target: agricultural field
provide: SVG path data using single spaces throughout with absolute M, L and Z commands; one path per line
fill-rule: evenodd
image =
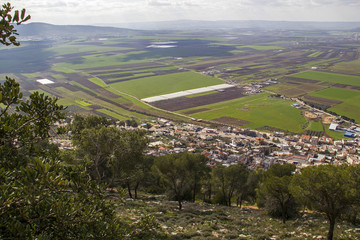
M 266 126 L 281 129 L 295 133 L 300 133 L 304 131 L 301 127 L 308 121 L 301 115 L 301 111 L 291 106 L 293 102 L 277 98 L 273 98 L 267 93 L 263 93 L 252 96 L 249 96 L 233 100 L 204 106 L 196 108 L 181 110 L 180 113 L 185 113 L 194 112 L 190 117 L 207 120 L 212 120 L 217 119 L 217 121 L 225 120 L 229 124 L 229 118 L 235 119 L 233 126 L 237 123 L 236 119 L 242 120 L 241 127 L 256 129 Z M 205 109 L 204 111 L 196 112 L 194 111 L 197 109 Z
M 119 83 L 110 84 L 111 87 L 122 92 L 124 92 L 137 97 L 138 98 L 143 98 L 177 92 L 185 90 L 193 89 L 197 88 L 210 86 L 225 83 L 221 80 L 213 77 L 207 76 L 192 72 L 180 72 L 166 75 L 159 76 L 149 77 L 127 81 L 117 82 Z
M 280 84 L 277 84 L 266 88 L 266 90 L 272 92 L 283 95 L 289 97 L 299 97 L 313 91 L 320 90 L 327 87 L 323 82 L 312 80 L 295 78 L 293 77 L 286 77 L 281 80 Z
M 107 32 L 98 27 L 94 33 L 76 29 L 76 34 L 49 34 L 25 35 L 23 47 L 13 48 L 0 47 L 0 82 L 7 75 L 15 77 L 20 83 L 25 96 L 36 90 L 59 98 L 59 102 L 67 106 L 69 111 L 85 114 L 98 114 L 121 120 L 129 118 L 144 120 L 160 116 L 175 120 L 188 121 L 189 119 L 174 115 L 170 112 L 178 112 L 193 117 L 257 129 L 266 126 L 298 133 L 307 130 L 320 129 L 319 123 L 310 123 L 301 115 L 301 111 L 290 106 L 293 102 L 269 97 L 272 92 L 290 97 L 305 97 L 331 102 L 331 110 L 358 120 L 356 105 L 343 98 L 340 92 L 333 91 L 334 98 L 323 92 L 330 87 L 352 91 L 360 91 L 359 43 L 351 39 L 352 34 L 346 32 L 337 35 L 307 31 L 261 31 L 249 29 L 245 32 L 241 30 L 203 31 L 140 31 L 120 29 L 116 32 Z M 215 85 L 224 83 L 239 84 L 237 88 L 203 93 L 171 100 L 152 103 L 154 107 L 143 103 L 139 99 L 191 89 Z M 248 96 L 244 87 L 254 82 L 271 79 L 279 79 L 279 83 L 266 88 L 270 92 Z M 45 85 L 35 82 L 39 79 L 49 79 L 55 83 Z M 313 66 L 322 71 L 309 71 Z
M 159 108 L 164 109 L 170 111 L 176 111 L 210 104 L 227 101 L 233 99 L 241 98 L 245 96 L 245 90 L 237 87 L 233 87 L 231 88 L 225 89 L 221 91 L 217 91 L 212 93 L 210 92 L 206 92 L 210 94 L 208 94 L 195 96 L 190 98 L 188 97 L 182 97 L 154 102 L 153 105 Z
M 332 70 L 338 72 L 343 72 L 355 74 L 359 74 L 360 76 L 360 67 L 359 69 L 360 64 L 360 60 L 353 60 L 355 61 L 342 62 L 338 63 L 331 67 Z
M 318 97 L 322 99 L 327 99 L 330 101 L 338 101 L 338 104 L 334 104 L 331 108 L 327 109 L 340 115 L 343 115 L 356 120 L 358 123 L 360 120 L 360 91 L 356 91 L 344 89 L 332 88 L 328 88 L 323 90 L 311 93 L 309 95 L 314 97 Z
M 308 72 L 304 72 L 292 75 L 292 77 L 298 78 L 307 79 L 325 82 L 338 84 L 342 84 L 356 86 L 360 86 L 360 76 L 349 75 L 343 74 L 324 72 L 318 71 L 306 71 Z

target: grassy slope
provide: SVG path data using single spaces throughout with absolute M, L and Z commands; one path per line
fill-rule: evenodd
M 328 224 L 325 216 L 317 213 L 301 213 L 298 219 L 288 220 L 285 225 L 278 219 L 269 217 L 264 210 L 259 210 L 248 208 L 229 207 L 200 203 L 184 203 L 182 211 L 177 210 L 176 202 L 172 202 L 161 200 L 128 200 L 123 204 L 118 207 L 118 213 L 123 220 L 131 222 L 135 219 L 145 216 L 152 216 L 159 227 L 168 238 L 173 240 L 188 239 L 207 239 L 211 240 L 220 239 L 240 239 L 244 240 L 273 239 L 283 239 L 294 240 L 313 239 L 322 236 L 321 239 L 325 239 L 328 228 Z M 336 225 L 334 234 L 336 239 L 360 239 L 360 233 L 355 230 L 355 226 L 345 221 L 339 220 Z

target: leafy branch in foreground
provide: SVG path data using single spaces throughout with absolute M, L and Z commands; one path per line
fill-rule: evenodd
M 17 31 L 14 26 L 14 24 L 19 25 L 29 20 L 31 17 L 30 15 L 26 15 L 26 10 L 24 9 L 20 10 L 22 11 L 16 10 L 14 12 L 12 16 L 12 14 L 13 8 L 10 3 L 5 3 L 1 6 L 0 11 L 0 43 L 7 46 L 12 45 L 19 46 L 20 44 L 17 40 L 15 35 L 18 35 Z

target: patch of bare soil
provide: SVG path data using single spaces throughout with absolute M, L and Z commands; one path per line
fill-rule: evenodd
M 251 123 L 251 122 L 244 120 L 239 119 L 230 117 L 225 117 L 227 116 L 223 117 L 222 117 L 214 119 L 211 121 L 219 122 L 225 124 L 239 126 L 243 126 Z
M 305 110 L 304 115 L 308 120 L 314 120 L 318 118 L 318 114 L 317 116 L 316 114 L 306 111 Z
M 327 116 L 323 118 L 322 121 L 323 124 L 331 124 L 333 120 L 335 117 L 331 116 L 332 117 L 329 116 Z

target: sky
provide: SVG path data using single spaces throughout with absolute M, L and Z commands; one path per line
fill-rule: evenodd
M 360 22 L 360 0 L 7 0 L 17 9 L 26 8 L 32 18 L 31 22 L 43 22 L 55 24 L 76 24 L 85 25 L 109 23 L 144 22 L 157 21 L 180 20 L 253 20 L 296 21 L 353 21 Z

